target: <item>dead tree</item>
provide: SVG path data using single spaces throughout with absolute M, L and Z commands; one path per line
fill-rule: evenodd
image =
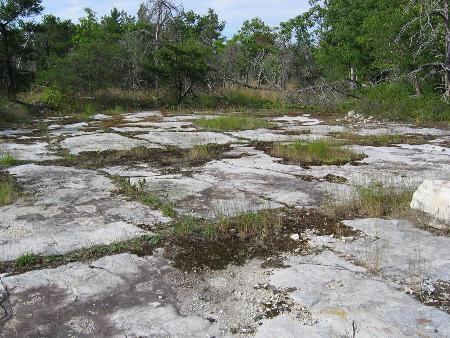
M 415 82 L 419 73 L 424 71 L 428 74 L 432 74 L 437 72 L 443 75 L 445 92 L 445 97 L 450 97 L 450 13 L 449 15 L 450 0 L 411 0 L 410 6 L 405 9 L 419 12 L 414 18 L 403 27 L 398 38 L 404 36 L 406 32 L 418 27 L 417 31 L 413 32 L 410 41 L 415 50 L 414 56 L 419 57 L 423 52 L 436 50 L 435 55 L 436 59 L 441 59 L 441 62 L 433 62 L 421 64 L 410 75 Z M 440 45 L 444 45 L 444 50 L 439 50 Z

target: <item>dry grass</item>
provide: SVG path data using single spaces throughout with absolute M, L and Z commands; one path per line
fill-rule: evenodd
M 212 160 L 216 158 L 220 155 L 221 149 L 221 148 L 214 144 L 208 144 L 206 145 L 196 145 L 187 152 L 185 156 L 188 161 L 197 162 L 204 162 Z
M 289 144 L 275 144 L 270 150 L 270 154 L 275 157 L 283 158 L 286 162 L 294 164 L 307 166 L 314 165 L 341 165 L 354 162 L 365 158 L 365 155 L 350 150 L 328 141 L 320 140 L 309 143 L 305 143 L 300 141 Z

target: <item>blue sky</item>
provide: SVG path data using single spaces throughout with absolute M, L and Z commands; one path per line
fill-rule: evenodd
M 243 21 L 255 17 L 260 17 L 268 24 L 275 26 L 280 22 L 296 16 L 300 13 L 308 9 L 308 0 L 206 0 L 189 0 L 177 1 L 182 4 L 187 11 L 191 9 L 198 13 L 203 14 L 211 7 L 215 9 L 221 19 L 228 22 L 224 34 L 230 36 L 237 32 Z M 76 21 L 79 17 L 83 16 L 83 8 L 89 7 L 96 11 L 100 17 L 101 16 L 108 13 L 111 8 L 115 7 L 126 11 L 130 14 L 135 15 L 141 0 L 115 0 L 111 1 L 93 0 L 42 0 L 45 7 L 45 13 L 51 13 L 62 18 L 68 18 Z

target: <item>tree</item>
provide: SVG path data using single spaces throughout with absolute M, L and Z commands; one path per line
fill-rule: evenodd
M 197 41 L 190 39 L 184 42 L 176 44 L 172 43 L 168 43 L 158 51 L 156 57 L 159 63 L 153 63 L 148 65 L 148 70 L 155 73 L 171 88 L 175 90 L 177 103 L 180 103 L 192 90 L 196 86 L 202 86 L 206 84 L 208 79 L 208 75 L 211 69 L 208 63 L 210 53 L 207 48 Z
M 33 59 L 33 49 L 30 43 L 30 34 L 33 28 L 25 19 L 38 15 L 42 11 L 41 0 L 0 0 L 0 76 L 3 85 L 6 89 L 9 96 L 14 96 L 17 90 L 23 85 L 25 85 L 30 78 L 29 61 Z
M 424 60 L 415 71 L 415 73 L 426 71 L 429 76 L 436 71 L 444 76 L 444 91 L 446 96 L 450 98 L 450 14 L 449 12 L 450 0 L 415 0 L 410 2 L 405 11 L 413 18 L 403 27 L 402 34 L 404 34 L 412 31 L 413 40 L 411 40 L 415 50 L 414 57 Z
M 73 38 L 76 31 L 76 26 L 69 20 L 62 20 L 52 15 L 46 15 L 41 23 L 37 26 L 37 30 L 34 38 L 34 42 L 36 49 L 38 70 L 45 69 L 50 65 L 52 58 L 60 58 L 66 56 L 71 51 L 74 46 L 73 42 Z

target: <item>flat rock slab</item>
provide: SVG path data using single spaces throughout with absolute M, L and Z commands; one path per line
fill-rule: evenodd
M 182 148 L 191 148 L 196 145 L 215 144 L 227 144 L 233 142 L 237 142 L 238 140 L 222 133 L 208 132 L 162 132 L 149 132 L 149 133 L 136 136 L 137 138 L 145 140 L 154 143 L 158 143 L 165 146 L 176 146 Z
M 158 111 L 147 111 L 145 112 L 140 112 L 127 114 L 123 115 L 124 120 L 128 122 L 133 122 L 146 121 L 146 120 L 155 118 L 162 117 L 162 114 Z
M 30 252 L 43 255 L 62 254 L 99 244 L 108 244 L 126 240 L 147 233 L 137 226 L 145 225 L 147 229 L 157 224 L 168 222 L 168 218 L 163 217 L 159 211 L 154 211 L 140 203 L 128 201 L 121 197 L 114 194 L 115 187 L 109 179 L 93 171 L 59 167 L 31 165 L 24 165 L 10 169 L 10 173 L 15 176 L 24 189 L 25 197 L 13 204 L 8 206 L 0 207 L 0 260 L 13 260 L 26 253 Z
M 187 173 L 165 175 L 152 168 L 142 168 L 131 167 L 127 169 L 113 168 L 105 169 L 110 173 L 131 178 L 132 184 L 145 180 L 147 190 L 173 201 L 179 210 L 200 216 L 210 218 L 229 216 L 270 208 L 277 208 L 287 205 L 299 207 L 309 207 L 316 206 L 319 201 L 328 191 L 325 186 L 326 182 L 307 182 L 295 176 L 273 170 L 258 168 L 252 165 L 254 157 L 246 155 L 241 158 L 214 161 Z
M 291 267 L 275 270 L 270 279 L 270 284 L 278 288 L 296 288 L 290 295 L 296 303 L 309 309 L 315 322 L 313 325 L 303 325 L 293 318 L 285 316 L 271 320 L 264 321 L 263 325 L 259 327 L 256 337 L 341 337 L 348 336 L 352 330 L 352 323 L 356 324 L 358 332 L 356 337 L 446 337 L 450 335 L 450 315 L 434 308 L 423 305 L 401 291 L 395 283 L 390 283 L 366 273 L 365 269 L 353 266 L 333 253 L 326 251 L 316 256 L 291 257 L 284 263 Z
M 68 138 L 61 142 L 61 147 L 70 151 L 70 153 L 76 155 L 83 152 L 97 152 L 111 150 L 129 150 L 133 148 L 139 147 L 158 148 L 158 146 L 145 141 L 126 137 L 112 133 L 97 134 L 94 134 L 79 136 Z
M 362 265 L 377 271 L 392 280 L 399 281 L 407 280 L 414 276 L 423 279 L 450 281 L 450 244 L 450 238 L 445 236 L 437 236 L 427 231 L 418 228 L 408 221 L 402 220 L 359 219 L 343 222 L 349 227 L 361 231 L 363 235 L 355 241 L 343 242 L 330 238 L 315 239 L 317 244 L 326 246 L 346 255 L 350 255 Z
M 40 141 L 31 144 L 27 143 L 26 144 L 20 143 L 4 143 L 0 142 L 0 156 L 7 154 L 12 155 L 16 160 L 33 161 L 39 161 L 54 160 L 59 158 L 55 153 L 50 150 L 48 143 Z
M 305 115 L 295 116 L 285 116 L 274 118 L 273 117 L 272 121 L 284 123 L 295 124 L 300 124 L 306 126 L 312 126 L 320 124 L 324 122 L 318 119 L 312 118 L 311 118 L 309 114 L 303 114 Z
M 300 141 L 310 141 L 327 138 L 325 136 L 308 134 L 290 135 L 284 134 L 281 132 L 274 131 L 266 129 L 258 129 L 254 130 L 247 130 L 235 132 L 231 132 L 230 135 L 237 138 L 241 138 L 253 141 L 264 142 L 277 142 Z
M 160 259 L 152 257 L 142 258 L 128 254 L 123 254 L 103 258 L 89 264 L 75 263 L 53 269 L 30 272 L 17 276 L 1 278 L 0 295 L 8 290 L 7 303 L 10 309 L 7 322 L 0 321 L 0 337 L 96 337 L 203 337 L 222 336 L 221 331 L 207 320 L 196 316 L 184 316 L 179 313 L 170 283 L 165 280 L 171 271 Z

